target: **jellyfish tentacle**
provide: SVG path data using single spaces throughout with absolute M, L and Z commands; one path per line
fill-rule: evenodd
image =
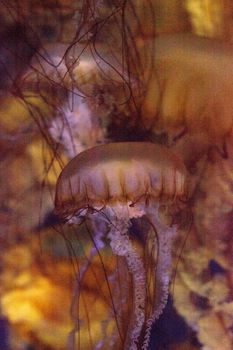
M 129 238 L 128 231 L 130 224 L 130 208 L 127 212 L 123 206 L 119 216 L 119 206 L 117 209 L 117 217 L 115 217 L 114 223 L 111 227 L 108 233 L 108 237 L 110 240 L 110 245 L 113 251 L 117 255 L 125 257 L 129 271 L 132 277 L 133 282 L 134 294 L 134 312 L 133 319 L 131 320 L 127 338 L 125 342 L 125 349 L 134 350 L 138 349 L 137 343 L 143 327 L 145 320 L 146 291 L 146 274 L 144 265 L 142 260 L 138 253 L 131 242 Z M 137 214 L 140 215 L 140 209 Z M 133 208 L 133 214 L 135 211 Z M 141 211 L 141 215 L 143 214 Z
M 142 350 L 147 350 L 149 346 L 150 337 L 151 331 L 152 326 L 156 319 L 158 319 L 162 313 L 167 303 L 169 292 L 170 277 L 172 266 L 172 243 L 177 231 L 176 225 L 170 226 L 166 225 L 161 219 L 159 215 L 159 205 L 148 208 L 147 213 L 149 220 L 156 231 L 158 237 L 154 237 L 154 246 L 157 246 L 157 250 L 156 265 L 156 297 L 154 309 L 153 313 L 150 317 L 146 322 L 146 328 L 145 335 L 143 343 Z
M 80 267 L 77 275 L 75 280 L 72 295 L 72 300 L 70 308 L 70 313 L 73 324 L 73 327 L 69 333 L 67 339 L 67 348 L 70 350 L 76 350 L 76 338 L 75 340 L 76 335 L 80 330 L 80 322 L 79 318 L 77 314 L 78 306 L 80 295 L 80 285 L 84 275 L 87 271 L 88 267 L 95 257 L 99 250 L 103 249 L 105 245 L 103 238 L 104 236 L 103 231 L 101 231 L 99 226 L 100 222 L 94 215 L 90 221 L 92 226 L 95 233 L 95 243 L 91 249 L 84 264 Z M 74 223 L 79 223 L 81 219 L 76 215 L 68 220 L 69 224 Z M 87 213 L 87 210 L 84 211 Z M 103 227 L 103 221 L 102 224 Z
M 161 220 L 159 212 L 161 204 L 169 208 L 170 204 L 175 204 L 178 199 L 185 199 L 187 195 L 187 176 L 185 167 L 181 160 L 166 147 L 146 142 L 122 142 L 98 146 L 84 152 L 75 157 L 65 168 L 62 172 L 57 183 L 55 202 L 56 213 L 63 218 L 71 217 L 75 215 L 88 218 L 93 221 L 95 214 L 105 226 L 112 252 L 126 262 L 127 268 L 129 290 L 125 295 L 129 303 L 125 305 L 117 300 L 118 296 L 112 297 L 111 288 L 109 292 L 113 301 L 111 305 L 116 324 L 116 330 L 125 350 L 148 350 L 151 328 L 154 320 L 158 319 L 163 310 L 168 298 L 171 266 L 171 244 L 176 231 L 176 226 L 169 227 Z M 147 215 L 156 235 L 152 236 L 147 227 L 148 241 L 144 233 L 134 240 L 129 231 L 132 218 L 140 218 Z M 153 257 L 153 248 L 157 248 L 158 255 Z M 115 307 L 115 303 L 121 308 L 120 313 Z M 155 278 L 151 278 L 156 267 Z M 128 324 L 128 314 L 132 315 Z

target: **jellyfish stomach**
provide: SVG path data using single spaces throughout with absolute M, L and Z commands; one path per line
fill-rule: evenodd
M 49 128 L 49 132 L 53 139 L 55 141 L 62 145 L 67 156 L 71 159 L 86 149 L 90 148 L 100 143 L 104 143 L 104 138 L 105 130 L 101 126 L 99 118 L 95 115 L 86 102 L 79 94 L 80 94 L 78 90 L 74 90 L 74 92 L 69 94 L 69 97 L 62 109 L 63 113 L 54 118 L 51 123 Z

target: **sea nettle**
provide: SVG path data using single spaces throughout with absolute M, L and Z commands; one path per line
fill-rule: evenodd
M 91 238 L 104 267 L 105 262 L 101 250 L 108 245 L 116 260 L 115 267 L 109 275 L 106 270 L 105 278 L 108 284 L 109 320 L 113 325 L 108 332 L 103 332 L 104 338 L 97 344 L 90 345 L 93 331 L 88 313 L 88 304 L 85 313 L 81 313 L 76 310 L 76 319 L 75 326 L 69 336 L 69 349 L 87 349 L 88 346 L 92 349 L 111 349 L 144 350 L 148 349 L 152 324 L 159 318 L 167 301 L 172 264 L 171 248 L 177 229 L 168 214 L 178 203 L 186 198 L 187 192 L 187 181 L 185 167 L 178 157 L 165 147 L 151 143 L 143 142 L 124 142 L 103 145 L 84 151 L 70 161 L 63 170 L 57 182 L 55 204 L 56 213 L 63 219 L 72 224 L 79 224 L 84 220 L 89 226 Z M 82 289 L 84 270 L 79 278 L 73 303 L 77 308 L 78 300 L 86 293 Z M 89 329 L 89 346 L 82 340 L 82 328 L 83 324 Z M 107 320 L 102 320 L 103 328 L 107 327 Z

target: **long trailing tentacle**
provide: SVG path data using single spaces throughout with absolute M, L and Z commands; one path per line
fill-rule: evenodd
M 125 218 L 118 218 L 112 226 L 108 234 L 108 238 L 110 239 L 110 244 L 113 251 L 116 255 L 123 256 L 125 257 L 129 271 L 131 274 L 133 280 L 134 298 L 134 313 L 130 322 L 129 328 L 127 334 L 124 349 L 133 350 L 137 350 L 139 346 L 137 346 L 139 337 L 141 333 L 145 320 L 145 313 L 146 291 L 146 275 L 144 266 L 141 258 L 131 242 L 128 235 L 129 219 Z
M 176 232 L 176 226 L 170 227 L 161 221 L 159 214 L 159 205 L 149 209 L 148 217 L 150 222 L 157 234 L 152 245 L 157 246 L 156 267 L 156 297 L 154 306 L 154 310 L 150 318 L 146 322 L 146 328 L 145 335 L 143 343 L 142 350 L 147 350 L 149 346 L 150 337 L 152 326 L 156 319 L 158 319 L 162 313 L 167 303 L 168 298 L 169 294 L 169 288 L 171 271 L 172 263 L 172 242 L 175 236 Z

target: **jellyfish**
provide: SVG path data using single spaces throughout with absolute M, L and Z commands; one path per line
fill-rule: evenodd
M 56 44 L 48 44 L 35 54 L 28 70 L 24 76 L 24 87 L 33 88 L 49 106 L 52 105 L 49 116 L 41 117 L 45 131 L 52 140 L 52 142 L 62 146 L 65 154 L 71 159 L 86 148 L 90 148 L 105 141 L 110 117 L 114 110 L 126 110 L 128 106 L 125 102 L 128 98 L 125 92 L 125 84 L 123 74 L 119 64 L 111 56 L 107 49 L 103 44 L 93 45 L 89 48 L 80 43 L 71 45 L 58 43 Z
M 154 44 L 154 70 L 151 75 L 142 105 L 142 116 L 145 125 L 151 126 L 155 131 L 162 130 L 166 131 L 176 139 L 180 135 L 188 134 L 198 136 L 197 144 L 200 143 L 200 134 L 204 145 L 207 139 L 209 145 L 217 145 L 222 143 L 225 138 L 229 135 L 233 127 L 232 82 L 232 67 L 233 48 L 232 43 L 221 41 L 220 40 L 200 37 L 190 34 L 170 34 L 157 37 Z M 149 48 L 152 43 L 148 42 L 144 44 Z
M 130 321 L 122 321 L 119 308 L 125 306 L 120 303 L 114 305 L 116 322 L 121 338 L 117 347 L 115 342 L 114 349 L 141 350 L 148 349 L 152 324 L 160 316 L 167 301 L 169 290 L 172 263 L 171 246 L 177 230 L 177 226 L 168 220 L 165 208 L 170 208 L 187 197 L 187 181 L 186 170 L 181 160 L 169 149 L 164 146 L 147 142 L 120 142 L 97 146 L 81 153 L 71 160 L 59 176 L 56 187 L 55 208 L 56 213 L 64 220 L 74 224 L 86 219 L 92 221 L 95 233 L 102 240 L 108 240 L 114 255 L 123 259 L 127 266 L 132 283 L 132 309 Z M 153 230 L 145 230 L 145 235 L 149 236 L 140 243 L 132 233 L 134 220 L 145 220 L 148 225 L 144 224 Z M 150 251 L 149 262 L 146 257 L 146 250 Z M 106 230 L 104 236 L 98 231 L 102 229 Z M 112 336 L 115 340 L 116 335 L 113 331 Z M 109 339 L 108 349 L 111 348 Z M 113 304 L 117 300 L 113 298 Z M 154 270 L 150 271 L 152 265 Z

